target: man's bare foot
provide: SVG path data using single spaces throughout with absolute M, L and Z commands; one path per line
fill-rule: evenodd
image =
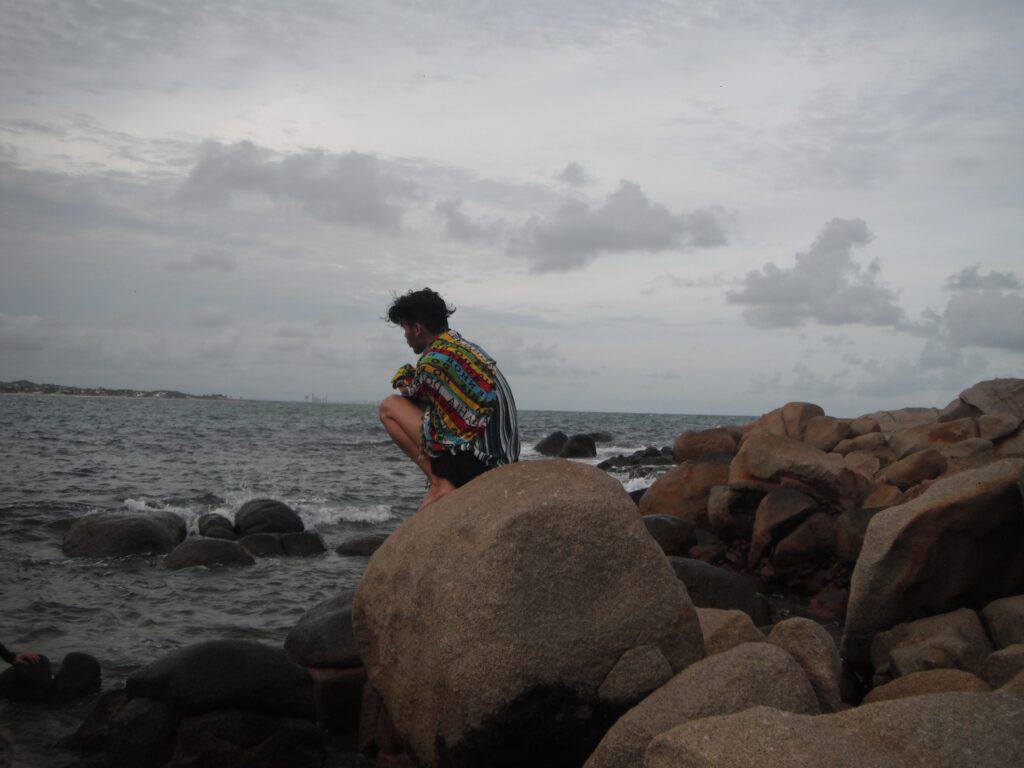
M 455 486 L 448 480 L 444 478 L 434 478 L 427 493 L 417 511 L 419 511 L 451 492 L 455 490 Z

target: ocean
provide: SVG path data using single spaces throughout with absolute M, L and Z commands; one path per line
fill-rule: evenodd
M 0 617 L 0 640 L 12 650 L 44 653 L 56 663 L 72 650 L 92 654 L 102 662 L 104 691 L 120 684 L 134 670 L 175 647 L 213 638 L 245 638 L 280 646 L 302 613 L 340 589 L 357 584 L 367 559 L 339 556 L 332 549 L 352 534 L 391 531 L 415 511 L 426 489 L 422 475 L 389 440 L 372 405 L 0 395 Z M 251 568 L 164 570 L 158 556 L 96 560 L 66 558 L 60 549 L 63 536 L 76 518 L 97 510 L 130 513 L 170 510 L 183 517 L 192 531 L 199 515 L 213 510 L 231 516 L 244 501 L 262 496 L 284 500 L 324 539 L 329 552 L 312 558 L 259 558 Z M 520 411 L 523 460 L 541 459 L 531 447 L 549 432 L 609 432 L 614 440 L 598 444 L 598 457 L 589 463 L 649 446 L 669 446 L 680 432 L 748 421 L 749 417 L 538 411 Z M 51 709 L 41 705 L 0 702 L 0 720 L 14 737 L 20 766 L 74 765 L 71 755 L 52 750 L 53 741 L 77 728 L 96 697 Z M 651 482 L 622 473 L 616 475 L 630 491 Z

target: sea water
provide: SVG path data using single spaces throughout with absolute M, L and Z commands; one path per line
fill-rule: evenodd
M 375 405 L 0 395 L 0 640 L 12 650 L 44 653 L 55 663 L 72 650 L 93 654 L 102 664 L 104 690 L 120 684 L 134 670 L 176 647 L 213 638 L 251 639 L 279 646 L 305 611 L 343 588 L 356 585 L 368 559 L 336 555 L 333 548 L 350 535 L 392 531 L 415 511 L 426 489 L 420 471 L 394 446 L 379 421 Z M 61 540 L 75 519 L 94 511 L 144 514 L 159 509 L 180 514 L 192 532 L 201 513 L 220 512 L 230 518 L 243 502 L 264 496 L 287 502 L 325 541 L 328 553 L 310 558 L 264 557 L 254 567 L 165 570 L 159 556 L 105 559 L 67 558 L 61 551 Z M 530 446 L 551 432 L 608 432 L 613 441 L 598 444 L 597 461 L 646 447 L 670 445 L 680 432 L 748 421 L 741 417 L 580 412 L 520 411 L 523 460 L 540 459 Z M 22 765 L 72 765 L 67 754 L 52 751 L 52 742 L 77 728 L 95 697 L 53 709 L 37 705 L 0 703 L 0 718 L 13 735 Z M 619 473 L 618 477 L 630 491 L 651 481 Z

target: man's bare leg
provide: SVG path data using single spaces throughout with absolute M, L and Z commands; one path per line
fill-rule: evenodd
M 382 423 L 397 446 L 418 465 L 427 477 L 430 487 L 420 506 L 418 511 L 454 490 L 454 486 L 449 480 L 435 476 L 432 472 L 429 457 L 421 449 L 423 410 L 412 401 L 399 395 L 393 395 L 386 398 L 380 405 L 380 416 Z

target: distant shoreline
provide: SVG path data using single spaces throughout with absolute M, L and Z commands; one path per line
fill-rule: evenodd
M 172 390 L 142 390 L 76 387 L 67 385 L 41 384 L 23 380 L 11 382 L 0 382 L 0 394 L 84 397 L 98 397 L 146 400 L 208 400 L 233 402 L 242 401 L 243 398 L 229 396 L 217 393 L 198 395 Z

